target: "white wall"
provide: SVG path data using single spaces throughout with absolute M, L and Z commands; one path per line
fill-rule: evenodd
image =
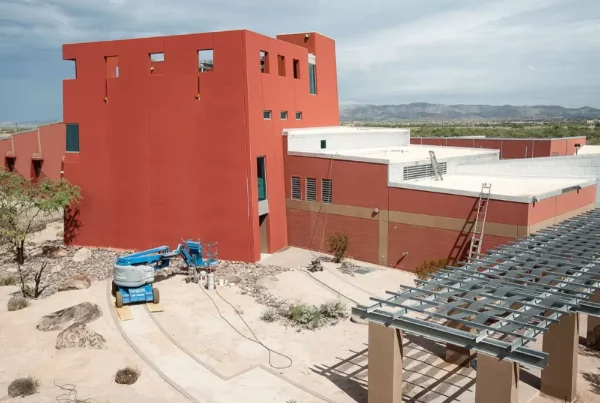
M 596 178 L 597 182 L 597 190 L 596 207 L 600 207 L 600 186 L 598 186 L 598 178 L 600 178 L 600 155 L 580 155 L 578 156 L 569 156 L 503 160 L 492 163 L 482 164 L 478 163 L 461 165 L 455 168 L 457 173 L 488 174 L 508 176 L 543 177 L 575 177 Z
M 410 130 L 406 129 L 390 130 L 378 130 L 374 127 L 364 131 L 352 130 L 345 132 L 328 133 L 325 129 L 322 133 L 316 132 L 308 134 L 300 134 L 288 133 L 288 151 L 299 152 L 321 151 L 320 144 L 322 140 L 326 140 L 326 150 L 342 150 L 407 146 L 410 142 Z

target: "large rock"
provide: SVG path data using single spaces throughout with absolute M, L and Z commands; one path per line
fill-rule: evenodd
M 81 274 L 77 274 L 72 277 L 59 285 L 58 290 L 59 292 L 64 291 L 77 290 L 88 289 L 91 285 L 91 280 L 86 276 Z
M 52 313 L 45 316 L 40 319 L 36 327 L 38 330 L 47 331 L 62 330 L 74 323 L 88 323 L 102 316 L 102 311 L 98 305 L 88 302 L 84 302 L 77 305 L 61 310 Z
M 92 251 L 86 248 L 80 248 L 74 255 L 72 259 L 75 262 L 80 263 L 92 257 Z
M 58 334 L 56 344 L 56 349 L 75 348 L 82 348 L 105 349 L 107 348 L 106 341 L 103 336 L 87 328 L 87 326 L 83 323 L 74 323 Z

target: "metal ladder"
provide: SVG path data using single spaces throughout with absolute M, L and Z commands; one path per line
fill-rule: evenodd
M 481 253 L 481 249 L 483 238 L 485 224 L 487 216 L 488 205 L 491 189 L 491 184 L 486 183 L 482 183 L 482 187 L 480 192 L 475 222 L 473 228 L 471 241 L 469 250 L 468 261 L 470 262 L 474 255 L 477 255 Z
M 430 158 L 431 160 L 431 164 L 434 172 L 434 176 L 435 180 L 439 180 L 443 181 L 442 173 L 437 161 L 434 151 L 429 151 Z

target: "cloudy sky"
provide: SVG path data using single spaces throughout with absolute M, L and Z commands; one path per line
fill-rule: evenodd
M 342 102 L 393 104 L 416 102 L 496 104 L 556 104 L 571 107 L 587 106 L 600 107 L 600 0 L 232 0 L 0 0 L 0 121 L 61 119 L 61 79 L 71 76 L 71 65 L 61 60 L 61 43 L 76 42 L 245 28 L 269 35 L 293 32 L 317 31 L 336 39 L 340 96 Z

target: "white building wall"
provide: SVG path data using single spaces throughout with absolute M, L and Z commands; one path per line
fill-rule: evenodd
M 481 174 L 527 177 L 576 177 L 595 178 L 597 182 L 597 190 L 596 207 L 600 207 L 600 186 L 598 186 L 598 178 L 600 178 L 600 155 L 579 155 L 577 156 L 569 156 L 538 158 L 501 160 L 497 162 L 481 164 L 482 163 L 464 164 L 456 167 L 456 173 Z
M 321 132 L 296 134 L 291 131 L 287 134 L 288 138 L 288 151 L 295 152 L 321 151 L 321 140 L 326 140 L 326 150 L 342 150 L 395 147 L 407 146 L 410 142 L 410 129 L 399 129 L 395 130 L 370 128 L 364 131 L 354 129 L 346 132 L 336 131 L 335 133 L 324 130 Z

